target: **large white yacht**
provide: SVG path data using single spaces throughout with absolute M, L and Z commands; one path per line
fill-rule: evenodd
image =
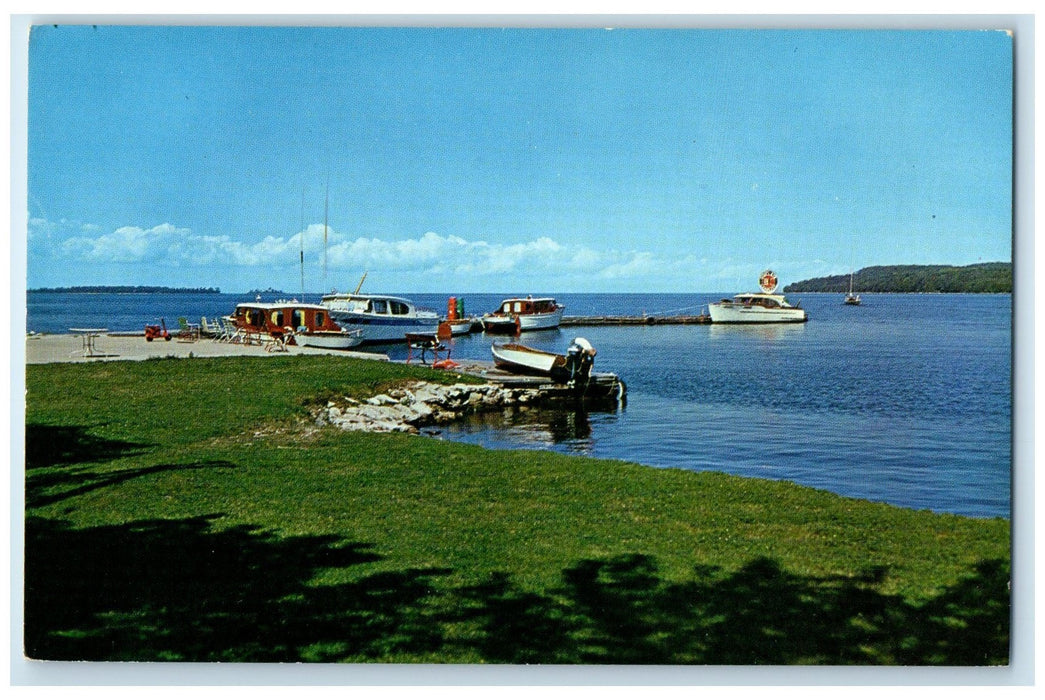
M 736 294 L 732 299 L 724 299 L 719 302 L 709 304 L 708 309 L 712 323 L 790 323 L 807 321 L 806 311 L 797 305 L 792 306 L 783 295 L 775 294 L 778 280 L 775 274 L 770 270 L 765 270 L 759 278 L 761 292 Z
M 321 302 L 329 311 L 331 318 L 343 329 L 361 331 L 363 343 L 387 343 L 404 342 L 406 334 L 436 334 L 440 320 L 439 315 L 434 311 L 418 309 L 412 301 L 401 297 L 381 295 L 352 293 L 332 293 L 323 296 Z

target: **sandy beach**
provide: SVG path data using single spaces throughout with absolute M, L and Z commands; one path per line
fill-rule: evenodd
M 70 362 L 89 362 L 119 360 L 142 360 L 171 357 L 209 357 L 250 355 L 263 356 L 277 356 L 289 354 L 332 354 L 378 360 L 389 360 L 388 356 L 382 353 L 323 349 L 310 347 L 288 346 L 285 351 L 273 351 L 264 345 L 220 342 L 207 338 L 191 341 L 175 339 L 146 341 L 143 335 L 110 335 L 103 332 L 94 335 L 91 339 L 92 348 L 87 352 L 83 334 L 34 334 L 26 337 L 26 364 L 40 364 Z

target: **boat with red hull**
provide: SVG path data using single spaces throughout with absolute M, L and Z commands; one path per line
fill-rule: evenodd
M 331 317 L 327 306 L 290 301 L 238 303 L 233 319 L 237 328 L 247 333 L 254 333 L 276 339 L 282 339 L 300 346 L 317 347 L 331 349 L 347 349 L 360 345 L 362 341 L 361 332 L 343 330 Z

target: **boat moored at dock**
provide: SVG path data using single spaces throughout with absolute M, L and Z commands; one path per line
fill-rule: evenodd
M 590 372 L 597 350 L 584 338 L 577 337 L 572 341 L 565 355 L 544 351 L 517 343 L 503 343 L 491 345 L 491 350 L 496 365 L 509 371 L 526 374 L 544 375 L 557 379 L 568 380 L 578 376 L 585 376 Z
M 572 341 L 565 354 L 553 353 L 512 342 L 495 344 L 490 347 L 497 368 L 510 373 L 535 377 L 546 377 L 586 398 L 610 398 L 623 401 L 626 393 L 624 382 L 614 373 L 597 373 L 592 371 L 597 350 L 584 338 L 577 337 Z
M 492 333 L 517 333 L 525 331 L 550 329 L 557 328 L 561 321 L 565 307 L 550 297 L 534 298 L 530 296 L 524 298 L 511 298 L 503 300 L 497 310 L 483 315 L 481 319 L 484 331 Z
M 464 299 L 456 297 L 450 297 L 448 301 L 447 309 L 447 313 L 442 322 L 448 325 L 452 336 L 466 335 L 472 332 L 475 327 L 480 324 L 479 320 L 470 316 L 465 316 L 464 309 Z
M 347 330 L 360 331 L 363 343 L 394 343 L 403 342 L 407 334 L 435 334 L 441 319 L 436 312 L 418 308 L 410 299 L 394 296 L 352 293 L 332 293 L 323 296 L 321 302 L 338 325 Z
M 298 345 L 334 349 L 348 349 L 360 345 L 362 341 L 360 333 L 341 328 L 332 319 L 328 309 L 322 305 L 303 303 L 292 300 L 267 303 L 261 302 L 238 303 L 233 316 L 234 325 L 241 331 L 293 342 Z
M 784 295 L 774 293 L 777 286 L 777 276 L 770 270 L 765 270 L 758 281 L 762 292 L 737 294 L 731 299 L 725 299 L 708 305 L 709 315 L 712 323 L 800 323 L 808 320 L 805 310 L 798 305 L 791 305 Z

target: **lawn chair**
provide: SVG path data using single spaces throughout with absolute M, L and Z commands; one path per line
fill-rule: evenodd
M 199 328 L 194 325 L 189 323 L 185 317 L 179 317 L 178 321 L 179 325 L 179 331 L 176 337 L 179 342 L 196 342 L 199 337 Z
M 269 339 L 265 344 L 265 350 L 269 352 L 288 352 L 288 343 L 294 336 L 294 332 L 292 328 L 285 326 L 282 332 L 276 331 L 272 332 Z
M 235 343 L 237 327 L 227 317 L 223 317 L 217 320 L 218 325 L 222 326 L 222 334 L 218 335 L 217 338 L 218 343 Z
M 216 320 L 210 323 L 205 316 L 201 318 L 200 326 L 201 334 L 206 337 L 217 339 L 222 333 L 222 329 L 220 325 Z
M 219 317 L 215 319 L 214 324 L 217 330 L 215 337 L 216 342 L 228 342 L 230 336 L 227 328 L 222 318 Z
M 230 334 L 229 342 L 234 343 L 246 343 L 246 331 L 241 327 L 231 318 L 226 318 L 225 322 Z

